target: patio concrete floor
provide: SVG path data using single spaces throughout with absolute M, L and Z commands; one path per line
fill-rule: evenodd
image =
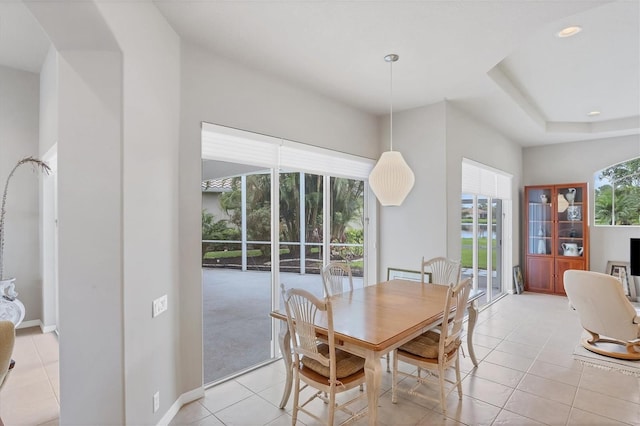
M 271 328 L 272 318 L 268 315 L 272 311 L 271 294 L 271 273 L 267 271 L 246 271 L 218 268 L 203 268 L 203 340 L 204 362 L 204 384 L 218 381 L 271 359 Z M 320 275 L 316 274 L 280 273 L 281 281 L 287 288 L 303 288 L 318 296 L 323 297 L 323 287 Z M 354 277 L 354 286 L 362 286 L 362 278 Z

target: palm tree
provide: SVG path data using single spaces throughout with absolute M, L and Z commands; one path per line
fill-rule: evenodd
M 246 175 L 246 201 L 247 205 L 246 218 L 247 239 L 255 241 L 270 241 L 271 223 L 271 205 L 270 203 L 271 183 L 270 175 L 262 174 Z M 240 229 L 242 225 L 241 177 L 234 177 L 231 184 L 232 190 L 221 195 L 220 200 L 221 207 L 226 211 L 230 218 L 230 222 Z M 269 256 L 270 252 L 270 247 L 268 244 L 259 246 L 265 256 Z
M 300 194 L 300 177 L 299 173 L 280 173 L 280 195 L 279 199 L 280 207 L 280 241 L 299 242 L 300 226 L 299 216 Z M 293 256 L 298 256 L 300 248 L 296 244 L 288 248 Z
M 341 178 L 332 178 L 332 182 L 331 203 L 332 207 L 331 212 L 331 241 L 347 242 L 345 231 L 350 223 L 357 217 L 362 218 L 363 202 L 364 182 L 356 180 Z M 360 223 L 362 229 L 364 224 Z
M 363 204 L 364 181 L 339 178 L 332 178 L 332 186 L 331 201 L 332 205 L 331 224 L 331 240 L 342 242 L 347 241 L 346 230 L 354 219 L 361 216 Z M 247 223 L 247 238 L 251 240 L 270 241 L 270 175 L 264 174 L 246 175 L 247 195 L 246 217 Z M 298 242 L 300 230 L 300 174 L 296 172 L 280 174 L 279 202 L 280 206 L 280 239 L 284 241 Z M 317 230 L 322 229 L 323 211 L 323 176 L 306 173 L 304 190 L 306 241 L 321 240 L 321 232 L 316 236 Z M 240 228 L 242 217 L 240 178 L 233 178 L 231 191 L 223 194 L 220 199 L 221 206 L 228 214 L 231 222 Z M 299 246 L 291 246 L 290 253 L 294 255 L 299 253 Z
M 613 201 L 612 186 L 606 185 L 596 189 L 595 204 L 595 222 L 599 225 L 611 225 L 613 216 Z
M 637 224 L 639 210 L 638 199 L 632 191 L 630 191 L 630 187 L 624 187 L 624 190 L 616 191 L 615 202 L 615 225 L 632 225 Z
M 595 211 L 596 221 L 597 224 L 611 225 L 636 225 L 640 224 L 640 157 L 611 166 L 601 171 L 598 178 L 602 185 L 596 189 Z M 612 188 L 615 188 L 615 192 L 612 192 Z
M 631 186 L 626 186 L 622 185 L 616 188 L 614 197 L 611 185 L 604 185 L 596 189 L 595 208 L 595 214 L 596 224 L 601 225 L 636 225 L 640 224 L 640 188 Z

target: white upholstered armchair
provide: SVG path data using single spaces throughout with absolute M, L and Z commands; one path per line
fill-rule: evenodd
M 576 270 L 567 270 L 564 274 L 564 286 L 571 305 L 578 312 L 583 328 L 592 336 L 582 340 L 582 345 L 588 350 L 603 355 L 621 359 L 634 360 L 640 360 L 640 315 L 625 295 L 621 284 L 615 277 L 597 272 Z
M 11 357 L 13 351 L 15 340 L 15 333 L 14 324 L 9 321 L 0 321 L 0 388 L 2 387 L 10 371 L 13 367 Z

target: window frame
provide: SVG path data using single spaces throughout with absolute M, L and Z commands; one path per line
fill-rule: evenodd
M 630 227 L 635 228 L 640 227 L 640 207 L 638 210 L 638 217 L 635 219 L 638 223 L 623 224 L 617 223 L 616 206 L 616 194 L 620 189 L 616 183 L 622 180 L 631 178 L 636 181 L 636 184 L 626 184 L 625 187 L 637 187 L 638 197 L 640 197 L 640 168 L 636 171 L 623 176 L 616 180 L 604 179 L 600 178 L 601 174 L 605 171 L 627 163 L 640 162 L 640 155 L 605 167 L 597 171 L 593 175 L 593 227 Z M 609 214 L 609 223 L 602 223 L 598 222 L 598 200 L 605 195 L 598 194 L 599 188 L 611 187 L 611 211 Z

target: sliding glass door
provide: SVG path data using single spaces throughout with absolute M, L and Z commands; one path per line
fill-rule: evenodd
M 364 282 L 365 261 L 364 252 L 364 230 L 365 226 L 364 205 L 364 196 L 365 182 L 360 180 L 330 177 L 330 204 L 329 253 L 329 261 L 346 263 L 350 265 L 353 278 L 354 288 L 362 287 Z
M 354 272 L 354 282 L 361 286 L 366 276 L 366 224 L 375 229 L 375 216 L 369 224 L 365 207 L 365 180 L 375 163 L 371 160 L 254 133 L 202 123 L 202 243 L 204 384 L 210 384 L 227 379 L 280 357 L 277 339 L 280 322 L 271 318 L 269 312 L 280 307 L 281 286 L 304 288 L 319 296 L 323 295 L 321 269 L 330 261 L 349 262 Z
M 462 189 L 461 206 L 461 239 L 462 277 L 473 277 L 474 288 L 485 290 L 485 297 L 479 300 L 480 305 L 491 303 L 503 294 L 511 280 L 502 277 L 510 277 L 512 262 L 511 257 L 512 237 L 510 232 L 512 220 L 511 215 L 512 175 L 469 159 L 463 158 L 461 166 Z
M 245 170 L 246 165 L 205 160 L 203 164 L 203 209 L 202 218 L 203 236 L 204 380 L 207 384 L 223 380 L 274 359 L 279 354 L 275 343 L 279 322 L 270 320 L 269 312 L 277 306 L 283 284 L 285 288 L 303 288 L 320 297 L 324 295 L 321 274 L 322 267 L 331 261 L 346 262 L 352 266 L 355 285 L 362 287 L 364 280 L 365 261 L 364 218 L 364 181 L 296 171 L 259 170 L 234 176 L 211 177 L 218 175 L 215 171 Z
M 212 383 L 269 360 L 273 352 L 271 342 L 272 324 L 268 314 L 272 310 L 271 229 L 271 173 L 262 172 L 246 175 L 203 180 L 203 208 L 202 213 L 203 243 L 203 266 L 202 277 L 203 299 L 203 327 L 204 383 Z M 233 164 L 225 163 L 223 169 L 233 168 Z M 209 169 L 216 167 L 209 163 Z
M 479 302 L 480 306 L 490 303 L 498 297 L 503 294 L 502 272 L 503 268 L 502 249 L 502 200 L 470 194 L 462 194 L 461 218 L 462 278 L 472 277 L 474 281 L 474 288 L 485 290 L 486 294 Z
M 279 211 L 280 220 L 279 231 L 279 282 L 287 288 L 302 288 L 319 297 L 323 297 L 323 288 L 320 273 L 323 266 L 324 192 L 324 177 L 320 175 L 294 171 L 280 172 L 280 188 Z

